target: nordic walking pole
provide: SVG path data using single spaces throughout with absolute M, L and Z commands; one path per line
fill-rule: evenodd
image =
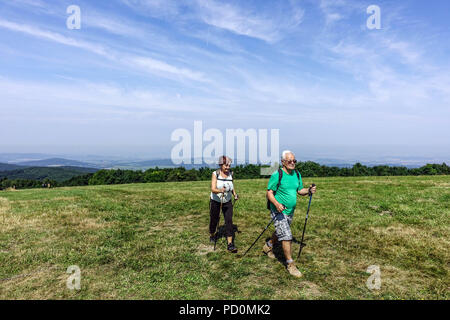
M 214 252 L 216 249 L 216 245 L 218 237 L 220 222 L 220 216 L 222 212 L 223 195 L 223 192 L 222 195 L 220 198 L 221 201 L 220 206 L 219 215 L 219 219 L 216 229 L 215 239 L 214 246 Z
M 301 252 L 304 246 L 306 246 L 306 243 L 302 242 L 304 241 L 304 237 L 306 228 L 307 221 L 308 219 L 311 202 L 312 198 L 312 194 L 310 190 L 310 197 L 307 212 L 305 220 L 304 228 L 303 229 L 302 238 L 300 244 L 299 255 L 298 253 L 297 260 L 298 260 L 301 254 Z M 316 184 L 312 184 L 311 187 L 314 187 L 315 185 Z
M 264 233 L 269 227 L 276 218 L 278 214 L 276 214 L 262 232 L 249 248 L 247 250 L 242 257 L 244 257 L 247 253 L 255 244 Z
M 242 257 L 244 257 L 247 253 L 255 244 L 268 228 L 272 223 L 275 220 L 276 216 L 277 215 L 275 215 L 270 222 L 265 228 L 262 232 L 254 242 L 247 250 Z

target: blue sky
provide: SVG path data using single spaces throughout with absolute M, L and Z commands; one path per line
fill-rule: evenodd
M 171 146 L 170 135 L 177 127 L 192 130 L 194 120 L 202 120 L 204 128 L 280 129 L 281 146 L 306 154 L 314 149 L 322 156 L 339 157 L 340 150 L 372 156 L 387 154 L 450 157 L 450 1 L 409 1 L 289 0 L 283 1 L 147 0 L 68 1 L 18 0 L 0 2 L 0 108 L 1 128 L 0 149 L 4 152 L 65 152 L 126 154 L 130 152 L 169 158 Z M 367 7 L 374 4 L 381 8 L 381 30 L 370 30 L 366 27 Z M 81 30 L 69 30 L 66 26 L 68 5 L 78 5 L 81 9 Z

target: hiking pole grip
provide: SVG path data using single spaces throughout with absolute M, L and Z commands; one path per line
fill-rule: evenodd
M 308 189 L 308 193 L 311 197 L 312 196 L 311 189 L 312 188 L 316 186 L 314 183 L 312 184 L 311 185 Z

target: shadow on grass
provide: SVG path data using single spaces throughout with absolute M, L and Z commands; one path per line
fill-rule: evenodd
M 225 240 L 225 244 L 227 244 L 226 235 L 226 229 L 225 225 L 221 225 L 223 226 L 219 226 L 218 230 L 216 234 L 216 239 L 217 245 L 219 244 L 220 240 L 220 239 L 224 238 Z M 233 224 L 233 230 L 232 241 L 234 242 L 236 234 L 242 233 L 241 232 L 237 225 Z
M 277 260 L 285 267 L 287 267 L 286 259 L 283 250 L 281 243 L 282 242 L 277 242 L 273 247 L 272 251 L 274 254 Z M 299 248 L 301 241 L 293 237 L 292 243 L 295 244 L 299 245 L 299 246 L 292 246 L 291 251 L 292 249 L 292 259 L 297 260 L 297 256 L 298 252 L 296 250 L 300 249 Z M 266 242 L 270 240 L 272 238 L 267 237 L 265 240 Z M 306 243 L 304 239 L 304 246 L 306 246 Z

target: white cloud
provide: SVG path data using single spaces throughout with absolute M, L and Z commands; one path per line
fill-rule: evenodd
M 0 19 L 0 26 L 9 30 L 26 34 L 31 36 L 69 46 L 80 48 L 91 52 L 101 56 L 105 57 L 114 62 L 118 62 L 129 66 L 141 71 L 177 80 L 182 79 L 187 79 L 199 81 L 207 81 L 207 80 L 202 73 L 193 71 L 187 68 L 182 68 L 171 65 L 165 62 L 150 57 L 144 56 L 131 55 L 127 53 L 118 52 L 106 47 L 81 40 L 70 38 L 54 32 L 46 31 L 40 29 L 36 27 L 23 24 L 19 24 L 12 22 Z
M 446 101 L 450 99 L 449 90 L 444 89 L 450 87 L 450 78 L 439 76 L 439 81 L 436 81 L 436 72 L 439 68 L 433 67 L 433 62 L 427 61 L 415 44 L 399 40 L 393 40 L 385 36 L 370 37 L 369 41 L 356 39 L 342 40 L 336 45 L 331 42 L 323 42 L 324 56 L 329 57 L 328 53 L 332 53 L 333 57 L 322 60 L 335 69 L 345 74 L 352 74 L 355 80 L 367 87 L 369 97 L 378 108 L 386 110 L 392 109 L 396 112 L 414 114 L 423 113 L 424 107 L 443 110 Z M 398 68 L 398 64 L 403 64 L 404 68 Z M 448 66 L 441 66 L 441 68 L 448 68 Z M 436 86 L 437 82 L 441 84 Z
M 168 18 L 173 17 L 179 15 L 181 11 L 181 7 L 184 5 L 185 1 L 181 0 L 121 0 L 122 2 L 130 7 L 135 9 L 140 12 L 151 16 L 157 18 Z
M 144 70 L 147 70 L 151 72 L 155 72 L 154 71 L 167 73 L 182 77 L 182 78 L 186 78 L 198 81 L 207 81 L 203 74 L 199 72 L 195 72 L 185 68 L 180 68 L 173 66 L 161 61 L 153 59 L 149 57 L 130 57 L 132 58 L 127 58 L 123 61 L 129 62 L 128 63 Z
M 129 21 L 128 23 L 120 21 L 117 17 L 114 17 L 97 14 L 98 13 L 92 14 L 90 10 L 86 15 L 83 15 L 83 24 L 87 25 L 88 27 L 92 27 L 102 29 L 110 33 L 125 36 L 138 37 L 142 37 L 146 34 L 141 30 L 143 29 L 130 25 Z
M 419 61 L 422 55 L 423 54 L 417 50 L 419 49 L 414 48 L 413 45 L 404 41 L 396 41 L 389 39 L 385 39 L 384 42 L 387 48 L 392 51 L 396 52 L 402 59 L 402 62 L 407 64 L 416 65 Z
M 292 6 L 287 14 L 279 15 L 273 12 L 256 13 L 250 10 L 239 7 L 226 3 L 213 0 L 196 0 L 198 16 L 205 23 L 209 25 L 230 31 L 236 34 L 256 38 L 271 43 L 275 42 L 284 37 L 284 33 L 291 31 L 297 27 L 302 22 L 304 11 L 298 7 Z
M 222 28 L 237 34 L 257 38 L 269 42 L 275 41 L 278 37 L 277 31 L 272 24 L 272 21 L 267 18 L 268 17 L 253 15 L 248 12 L 246 13 L 238 8 L 226 3 L 207 0 L 197 0 L 199 15 L 200 19 L 205 23 L 215 27 Z
M 344 17 L 341 13 L 337 12 L 338 10 L 343 11 L 347 6 L 347 9 L 350 5 L 346 2 L 342 0 L 320 0 L 319 7 L 322 11 L 325 17 L 325 22 L 327 26 L 336 22 L 343 19 Z
M 10 4 L 19 5 L 23 5 L 37 7 L 42 8 L 46 8 L 46 5 L 44 1 L 38 0 L 15 0 L 10 2 L 12 3 Z
M 245 8 L 245 3 L 236 2 L 241 5 L 239 5 L 228 2 L 212 0 L 158 0 L 154 1 L 146 0 L 122 0 L 122 2 L 133 8 L 137 11 L 148 15 L 155 18 L 169 20 L 175 23 L 184 22 L 184 23 L 195 22 L 199 22 L 240 35 L 262 40 L 269 43 L 273 43 L 283 38 L 289 33 L 296 30 L 303 20 L 304 10 L 297 5 L 293 0 L 288 1 L 289 5 L 285 3 L 274 3 L 274 6 L 279 6 L 279 10 L 266 10 L 265 12 L 257 11 L 253 9 Z
M 66 114 L 69 120 L 71 113 L 83 114 L 88 117 L 91 113 L 102 116 L 109 114 L 120 115 L 137 115 L 143 112 L 165 112 L 186 110 L 182 106 L 173 103 L 177 100 L 169 94 L 161 91 L 154 91 L 139 89 L 125 89 L 113 84 L 88 82 L 75 79 L 71 79 L 70 83 L 43 83 L 31 81 L 19 81 L 0 77 L 0 95 L 2 99 L 2 106 L 0 110 L 6 112 L 5 117 L 14 108 L 28 113 L 28 117 L 35 115 L 52 117 L 52 113 Z
M 66 37 L 60 34 L 48 31 L 45 31 L 33 26 L 31 26 L 24 24 L 20 24 L 0 19 L 0 27 L 8 29 L 12 31 L 19 32 L 35 37 L 59 43 L 65 45 L 71 46 L 87 50 L 96 54 L 107 57 L 111 57 L 107 49 L 100 45 L 94 44 L 80 40 L 76 40 L 72 38 Z

